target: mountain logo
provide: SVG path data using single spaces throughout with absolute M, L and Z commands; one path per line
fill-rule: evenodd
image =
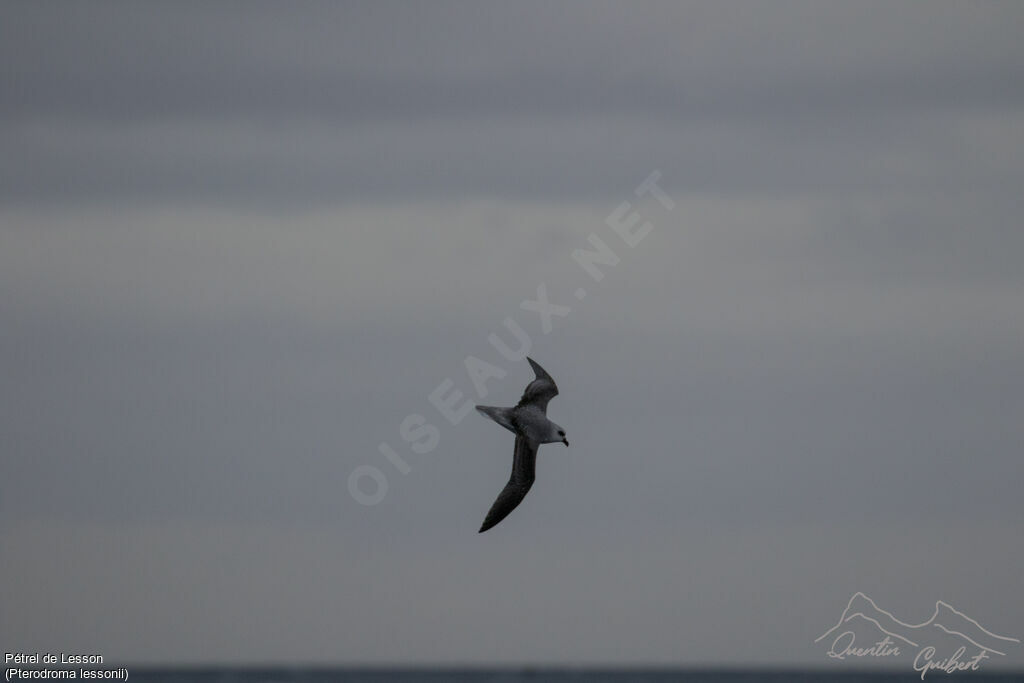
M 937 601 L 932 616 L 926 621 L 916 624 L 904 622 L 880 607 L 864 593 L 856 592 L 852 596 L 837 623 L 815 639 L 815 644 L 824 641 L 830 645 L 827 654 L 831 659 L 844 660 L 850 658 L 898 658 L 911 653 L 916 653 L 913 664 L 923 679 L 928 671 L 940 671 L 946 673 L 968 670 L 979 670 L 981 663 L 993 656 L 1005 656 L 1010 649 L 1020 643 L 1019 639 L 997 634 L 983 627 L 976 621 L 944 601 Z M 950 653 L 944 657 L 937 653 Z

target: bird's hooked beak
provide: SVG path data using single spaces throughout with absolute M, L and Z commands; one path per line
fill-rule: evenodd
M 568 442 L 567 438 L 563 438 L 562 442 L 568 447 L 569 446 L 569 442 Z

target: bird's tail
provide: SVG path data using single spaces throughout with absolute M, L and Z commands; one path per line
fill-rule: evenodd
M 516 430 L 512 424 L 510 414 L 512 409 L 504 407 L 486 406 L 477 405 L 476 410 L 482 414 L 490 418 L 515 434 Z

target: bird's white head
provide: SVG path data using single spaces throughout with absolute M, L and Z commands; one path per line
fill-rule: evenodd
M 569 447 L 569 443 L 567 439 L 565 430 L 560 426 L 552 422 L 551 423 L 549 438 L 549 443 L 559 442 L 563 443 Z

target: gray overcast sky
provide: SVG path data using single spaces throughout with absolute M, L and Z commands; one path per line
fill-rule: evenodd
M 1017 2 L 371 3 L 17 3 L 0 7 L 0 523 L 0 638 L 10 650 L 97 651 L 112 660 L 150 662 L 832 664 L 812 639 L 834 624 L 851 594 L 860 589 L 906 621 L 924 621 L 941 598 L 1000 634 L 1024 638 L 1024 462 L 1024 234 L 1020 220 L 1024 162 L 1024 6 Z M 509 373 L 488 383 L 485 404 L 513 404 L 531 375 L 525 363 L 508 363 L 486 341 L 511 315 L 562 389 L 549 414 L 568 429 L 571 449 L 542 448 L 537 483 L 521 507 L 488 534 L 475 532 L 510 470 L 512 437 L 474 413 L 453 427 L 427 400 L 443 379 L 477 401 L 462 360 L 476 355 Z M 595 233 L 622 258 L 596 284 L 570 256 Z M 347 492 L 356 465 L 380 467 L 390 486 L 381 504 L 362 507 Z M 654 226 L 635 248 L 626 247 L 604 220 L 624 200 Z M 441 432 L 437 449 L 418 455 L 400 437 L 399 425 L 408 413 L 420 413 Z M 538 314 L 519 308 L 543 282 L 552 301 L 572 308 L 544 335 Z M 674 209 L 633 192 L 656 169 Z M 411 465 L 403 476 L 376 449 L 384 440 Z M 1024 666 L 1024 646 L 996 663 Z

